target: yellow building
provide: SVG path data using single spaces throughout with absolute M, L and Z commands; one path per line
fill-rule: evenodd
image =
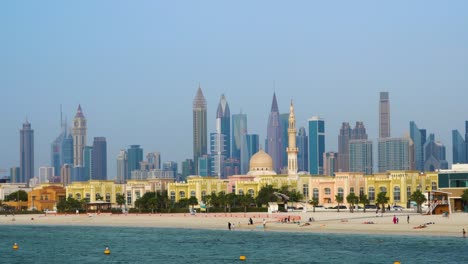
M 217 178 L 212 177 L 188 176 L 186 182 L 168 183 L 168 194 L 170 200 L 176 202 L 184 198 L 196 197 L 199 202 L 203 201 L 205 196 L 210 194 L 214 192 L 215 193 L 223 192 L 228 193 L 228 180 L 221 180 Z
M 133 208 L 134 206 L 134 202 L 148 192 L 162 192 L 168 190 L 168 185 L 174 182 L 174 179 L 164 178 L 151 178 L 153 179 L 141 180 L 128 180 L 125 185 L 124 190 L 126 201 L 126 206 Z
M 37 210 L 41 211 L 48 210 L 56 210 L 56 206 L 58 202 L 66 197 L 66 191 L 64 187 L 60 184 L 43 184 L 39 186 L 32 189 L 28 194 L 28 208 L 31 210 Z
M 74 182 L 66 186 L 66 196 L 71 197 L 78 200 L 85 199 L 89 204 L 89 202 L 93 203 L 96 202 L 98 197 L 102 197 L 103 201 L 112 203 L 112 204 L 116 205 L 116 195 L 124 193 L 124 184 L 117 184 L 111 180 L 92 180 L 85 182 Z

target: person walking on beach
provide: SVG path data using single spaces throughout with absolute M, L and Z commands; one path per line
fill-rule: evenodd
M 253 221 L 252 218 L 249 218 L 249 224 L 252 225 L 253 225 Z
M 228 229 L 231 230 L 231 224 L 232 223 L 228 222 Z
M 265 230 L 266 226 L 266 221 L 267 220 L 263 219 L 263 227 Z
M 464 228 L 463 229 L 462 234 L 463 232 L 463 238 L 466 238 L 466 232 Z
M 407 217 L 407 222 L 409 225 L 410 218 L 409 214 Z

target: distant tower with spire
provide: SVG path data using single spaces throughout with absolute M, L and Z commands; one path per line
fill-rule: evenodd
M 73 158 L 74 162 L 73 163 L 75 167 L 84 165 L 83 158 L 83 150 L 86 145 L 86 140 L 87 128 L 86 119 L 83 114 L 81 107 L 79 104 L 74 120 L 73 127 Z
M 220 133 L 224 135 L 225 143 L 224 149 L 224 153 L 223 153 L 226 158 L 229 158 L 231 155 L 231 144 L 230 127 L 231 118 L 229 106 L 227 102 L 226 98 L 224 94 L 222 94 L 218 105 L 216 117 L 217 121 L 215 122 L 218 123 L 218 119 L 219 119 L 220 127 Z
M 199 86 L 195 97 L 193 101 L 193 147 L 194 163 L 195 173 L 199 174 L 198 162 L 199 158 L 207 153 L 207 104 L 204 96 L 200 86 Z
M 271 110 L 269 117 L 267 129 L 267 150 L 273 161 L 273 167 L 275 171 L 279 173 L 281 171 L 282 163 L 282 151 L 284 151 L 281 140 L 281 132 L 279 112 L 278 106 L 276 98 L 276 94 L 274 92 Z
M 286 150 L 287 151 L 288 159 L 288 175 L 291 176 L 297 176 L 298 170 L 298 160 L 297 162 L 298 149 L 296 146 L 296 135 L 295 116 L 293 103 L 291 100 L 289 116 L 288 138 L 288 146 Z
M 20 183 L 26 183 L 29 187 L 29 180 L 34 177 L 34 130 L 31 129 L 31 125 L 26 118 L 25 124 L 24 122 L 22 128 L 20 131 Z

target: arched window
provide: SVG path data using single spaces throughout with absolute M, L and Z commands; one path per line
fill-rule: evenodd
M 254 190 L 253 189 L 249 189 L 248 192 L 249 195 L 253 197 L 254 197 Z
M 96 193 L 95 196 L 95 200 L 98 201 L 96 200 L 101 200 L 102 199 L 102 195 L 101 197 L 100 193 Z
M 364 194 L 364 187 L 360 187 L 359 195 L 361 198 Z
M 128 205 L 132 204 L 132 193 L 133 192 L 129 191 L 127 193 L 126 199 L 127 197 L 127 204 L 130 204 Z
M 76 193 L 76 198 L 77 200 L 81 200 L 82 198 L 80 193 Z
M 206 193 L 206 191 L 202 191 L 201 194 L 202 201 L 205 201 Z
M 170 199 L 171 201 L 175 201 L 176 197 L 176 195 L 174 191 L 171 191 L 170 195 Z
M 331 193 L 331 192 L 330 188 L 325 188 L 324 191 L 325 195 L 330 195 Z
M 339 189 L 338 187 L 338 196 L 343 197 L 344 197 L 344 189 L 340 187 Z
M 400 188 L 399 186 L 395 186 L 393 192 L 394 200 L 395 202 L 399 202 L 401 200 L 400 195 Z
M 409 201 L 412 194 L 411 191 L 411 186 L 407 186 L 407 198 Z
M 350 189 L 350 193 L 354 193 L 354 187 L 351 187 Z
M 383 186 L 380 187 L 380 192 L 384 192 L 387 193 L 387 188 Z
M 110 193 L 106 193 L 106 197 L 105 198 L 106 202 L 110 202 L 111 200 L 111 194 Z
M 319 189 L 318 188 L 314 188 L 313 191 L 313 198 L 317 200 L 318 202 L 319 200 Z
M 375 191 L 374 187 L 369 187 L 368 190 L 368 197 L 369 195 L 368 199 L 371 201 L 374 201 L 375 199 Z
M 180 198 L 185 198 L 185 192 L 184 191 L 180 191 L 179 194 Z
M 432 190 L 437 190 L 437 183 L 436 182 L 432 182 Z
M 309 185 L 307 184 L 303 184 L 303 193 L 304 197 L 305 197 L 307 198 L 309 194 Z
M 244 195 L 244 191 L 241 189 L 239 189 L 239 195 Z
M 190 193 L 190 197 L 196 197 L 196 192 L 195 191 L 191 191 Z

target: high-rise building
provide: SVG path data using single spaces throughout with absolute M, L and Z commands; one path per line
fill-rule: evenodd
M 411 162 L 412 158 L 410 157 L 411 153 L 411 146 L 409 138 L 380 138 L 378 141 L 378 172 L 385 172 L 391 170 L 411 170 Z
M 131 145 L 129 149 L 127 151 L 127 170 L 128 168 L 127 176 L 130 177 L 132 171 L 136 170 L 140 170 L 140 163 L 143 159 L 143 149 L 139 147 L 141 146 L 139 145 Z
M 198 175 L 201 176 L 212 176 L 212 157 L 209 155 L 206 154 L 200 157 L 199 156 L 198 165 L 199 171 Z
M 325 152 L 327 153 L 323 153 L 323 158 L 324 162 L 323 169 L 323 174 L 326 175 L 330 176 L 334 176 L 336 171 L 337 171 L 338 159 L 338 153 L 334 152 Z
M 215 133 L 211 133 L 210 136 L 210 151 L 212 158 L 213 156 L 212 170 L 213 176 L 215 176 L 219 178 L 219 179 L 224 178 L 224 169 L 223 169 L 225 157 L 223 153 L 225 153 L 225 138 L 224 134 L 221 134 L 220 131 L 219 122 L 217 122 L 217 132 Z M 220 121 L 220 119 L 217 119 L 217 121 Z
M 74 159 L 73 155 L 74 151 L 73 137 L 71 133 L 68 132 L 62 143 L 62 164 L 69 164 L 73 165 Z
M 174 179 L 177 176 L 178 172 L 178 166 L 177 162 L 173 161 L 166 161 L 168 162 L 164 162 L 162 167 L 163 171 L 169 171 L 173 173 Z
M 298 132 L 297 139 L 298 140 L 296 140 L 299 152 L 298 153 L 298 169 L 300 172 L 304 171 L 308 171 L 308 137 L 306 133 L 306 129 L 303 127 L 301 127 Z
M 127 151 L 123 149 L 121 150 L 120 150 L 118 155 L 117 158 L 117 169 L 116 182 L 121 183 L 122 183 L 129 179 L 128 170 L 127 165 L 128 167 L 128 162 Z
M 323 155 L 325 152 L 325 121 L 319 117 L 315 116 L 308 120 L 309 134 L 309 153 L 308 155 L 309 159 L 309 163 L 308 165 L 309 169 L 309 173 L 313 175 L 319 175 L 323 174 Z
M 446 160 L 446 149 L 444 145 L 440 142 L 436 141 L 434 134 L 430 134 L 426 143 L 424 147 L 424 154 L 425 158 L 424 167 L 424 171 L 432 172 L 437 170 L 444 169 L 448 169 L 448 163 Z
M 354 140 L 367 140 L 368 138 L 368 136 L 366 132 L 366 129 L 363 122 L 361 121 L 357 121 L 354 128 L 352 130 L 351 135 L 351 139 Z
M 273 161 L 273 169 L 278 172 L 280 172 L 282 167 L 282 153 L 286 150 L 283 147 L 281 135 L 281 129 L 279 111 L 276 96 L 274 92 L 272 103 L 271 110 L 269 117 L 267 129 L 267 152 L 271 157 Z
M 388 138 L 391 136 L 390 121 L 390 108 L 389 93 L 387 92 L 380 92 L 379 114 L 379 138 Z
M 247 116 L 246 114 L 238 113 L 240 114 L 236 114 L 232 115 L 232 138 L 231 157 L 240 161 L 241 159 L 241 151 L 244 141 L 244 137 L 247 133 Z
M 64 164 L 61 168 L 60 178 L 61 183 L 65 186 L 71 183 L 72 181 L 72 169 L 71 164 Z
M 225 148 L 223 153 L 222 154 L 227 158 L 231 156 L 231 118 L 229 106 L 225 97 L 224 94 L 222 94 L 218 105 L 216 118 L 219 119 L 220 125 L 220 133 L 224 135 L 225 141 Z
M 280 113 L 280 118 L 281 138 L 282 146 L 284 150 L 281 151 L 281 159 L 282 163 L 281 168 L 282 170 L 286 168 L 288 168 L 288 155 L 286 149 L 288 145 L 288 140 L 289 134 L 288 136 L 289 122 L 289 113 L 282 113 L 281 115 Z
M 207 104 L 201 88 L 199 87 L 196 95 L 193 101 L 193 153 L 194 157 L 195 171 L 198 172 L 198 158 L 204 155 L 207 154 Z
M 182 174 L 180 179 L 176 179 L 179 181 L 185 181 L 188 176 L 193 175 L 194 175 L 194 167 L 193 160 L 191 159 L 186 159 L 186 160 L 182 162 Z
M 104 137 L 95 137 L 93 142 L 92 163 L 92 170 L 93 180 L 107 180 L 107 147 L 106 138 Z
M 148 170 L 161 169 L 161 156 L 160 152 L 151 152 L 146 155 L 147 161 L 147 162 L 149 166 Z
M 350 160 L 349 164 L 350 168 L 349 172 L 362 172 L 370 176 L 373 172 L 373 148 L 372 141 L 364 139 L 358 139 L 356 140 L 349 140 L 349 154 Z
M 237 175 L 241 173 L 240 165 L 240 161 L 239 160 L 234 158 L 230 158 L 225 160 L 224 169 L 226 177 L 232 176 L 233 175 Z
M 247 152 L 247 156 L 246 159 L 250 161 L 251 157 L 256 153 L 259 151 L 259 135 L 257 134 L 247 134 L 246 137 Z M 248 165 L 246 169 L 248 172 L 250 169 L 250 165 L 248 162 Z
M 31 125 L 27 120 L 23 125 L 22 129 L 20 131 L 20 179 L 21 183 L 29 184 L 29 180 L 34 177 L 34 130 L 31 129 Z
M 344 172 L 348 172 L 349 170 L 349 141 L 351 138 L 352 134 L 352 130 L 348 122 L 343 122 L 338 137 L 338 171 Z
M 43 166 L 39 168 L 39 182 L 40 184 L 49 183 L 50 180 L 55 176 L 54 167 Z
M 466 143 L 462 136 L 461 135 L 458 130 L 452 130 L 452 150 L 453 164 L 462 163 L 467 163 L 466 152 Z
M 21 182 L 20 167 L 13 167 L 11 168 L 10 169 L 10 177 L 11 183 L 19 183 Z
M 287 131 L 288 135 L 288 146 L 286 150 L 287 154 L 287 158 L 288 176 L 291 177 L 297 177 L 298 169 L 298 160 L 297 162 L 298 149 L 296 145 L 296 138 L 297 134 L 296 131 L 294 107 L 292 102 L 291 100 L 290 109 L 288 120 L 288 127 Z
M 73 132 L 73 144 L 74 153 L 73 151 L 74 162 L 74 166 L 83 166 L 83 150 L 86 145 L 86 140 L 87 128 L 86 119 L 84 116 L 80 105 L 79 105 L 74 119 Z
M 94 179 L 93 170 L 93 147 L 91 146 L 85 146 L 83 150 L 83 165 L 81 166 L 75 166 L 83 168 L 81 176 L 82 176 L 82 181 L 86 181 Z
M 60 111 L 60 124 L 61 130 L 59 136 L 55 139 L 51 145 L 51 166 L 55 168 L 54 169 L 56 176 L 60 176 L 61 170 L 61 166 L 65 163 L 64 160 L 64 153 L 63 144 L 67 137 L 67 124 L 65 120 L 64 122 L 62 115 L 62 111 Z M 72 152 L 73 154 L 73 149 Z
M 422 171 L 420 172 L 424 171 L 424 162 L 425 164 L 424 152 L 425 134 L 425 130 L 423 130 L 419 129 L 414 121 L 410 121 L 410 135 L 412 142 L 413 140 L 414 148 L 414 155 L 413 159 L 415 164 L 415 170 Z

